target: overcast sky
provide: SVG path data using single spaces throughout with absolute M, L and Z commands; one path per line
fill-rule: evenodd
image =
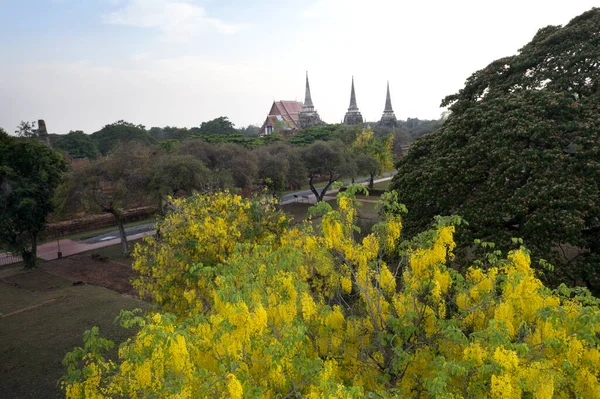
M 103 125 L 121 119 L 148 126 L 194 126 L 219 116 L 228 116 L 237 127 L 262 123 L 274 100 L 304 100 L 305 70 L 309 73 L 313 102 L 322 119 L 330 123 L 341 122 L 349 104 L 351 76 L 355 77 L 357 101 L 364 118 L 369 121 L 378 121 L 384 108 L 386 80 L 390 82 L 393 107 L 397 117 L 438 118 L 443 110 L 438 107 L 442 98 L 459 90 L 469 75 L 497 58 L 513 54 L 530 40 L 539 28 L 548 25 L 564 25 L 572 18 L 597 5 L 599 1 L 577 0 L 505 0 L 501 1 L 461 0 L 396 0 L 276 0 L 0 0 L 0 126 L 12 134 L 20 120 L 45 119 L 50 132 L 66 133 L 70 130 L 98 131 Z

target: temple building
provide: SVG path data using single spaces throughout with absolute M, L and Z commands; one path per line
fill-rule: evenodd
M 306 86 L 305 99 L 304 104 L 302 110 L 298 116 L 298 129 L 304 129 L 310 127 L 319 125 L 323 125 L 324 123 L 320 118 L 318 113 L 316 112 L 312 101 L 308 77 L 308 74 L 306 74 Z
M 326 124 L 321 119 L 313 104 L 307 72 L 306 76 L 305 99 L 304 103 L 296 101 L 274 101 L 268 114 L 262 126 L 259 131 L 260 136 L 268 135 L 273 133 L 277 133 L 283 136 L 291 136 L 296 134 L 299 130 Z M 343 119 L 343 124 L 350 126 L 364 124 L 364 119 L 357 105 L 354 81 L 352 76 L 351 86 L 350 101 L 348 109 Z M 398 127 L 398 122 L 392 107 L 389 83 L 388 80 L 385 107 L 382 116 L 377 125 L 392 128 Z
M 344 118 L 344 125 L 352 125 L 363 124 L 363 118 L 357 106 L 353 77 L 352 76 L 351 94 L 350 101 L 350 105 L 346 114 Z
M 397 127 L 397 120 L 392 107 L 391 100 L 389 85 L 389 80 L 387 86 L 387 93 L 384 111 L 380 121 L 379 120 L 378 125 L 390 127 Z
M 276 132 L 286 136 L 294 135 L 298 128 L 299 113 L 303 110 L 303 104 L 296 101 L 274 101 L 270 110 L 259 132 L 260 136 L 271 134 Z

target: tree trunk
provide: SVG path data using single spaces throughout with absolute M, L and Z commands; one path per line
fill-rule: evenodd
M 126 235 L 122 216 L 119 212 L 114 211 L 112 212 L 111 212 L 116 219 L 118 224 L 119 234 L 121 239 L 121 243 L 122 251 L 124 256 L 129 256 L 128 242 L 127 239 Z
M 319 198 L 319 194 L 315 188 L 313 184 L 313 179 L 312 175 L 309 179 L 309 185 L 310 189 L 315 196 L 317 202 L 320 202 Z
M 28 251 L 27 249 L 23 249 L 22 253 L 21 253 L 23 260 L 25 268 L 36 268 L 37 252 L 37 233 L 33 233 L 32 238 L 31 249 Z
M 373 190 L 374 186 L 374 173 L 370 173 L 370 177 L 369 184 L 368 186 L 370 190 Z
M 312 192 L 315 196 L 317 202 L 322 202 L 324 197 L 326 193 L 329 188 L 333 183 L 335 181 L 333 173 L 330 173 L 328 184 L 322 189 L 320 193 L 316 189 L 313 184 L 313 177 L 310 177 L 309 181 L 309 185 Z

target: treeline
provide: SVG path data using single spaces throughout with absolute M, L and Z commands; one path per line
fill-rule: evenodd
M 352 129 L 340 124 L 327 125 L 301 131 L 299 135 L 288 138 L 284 138 L 277 134 L 258 137 L 259 127 L 251 125 L 237 129 L 227 117 L 219 117 L 212 120 L 201 123 L 199 127 L 188 128 L 171 126 L 147 128 L 140 124 L 136 125 L 122 120 L 106 125 L 100 130 L 89 135 L 80 130 L 71 131 L 66 134 L 49 134 L 50 141 L 53 148 L 63 152 L 73 159 L 79 159 L 86 158 L 92 160 L 96 159 L 99 155 L 105 156 L 120 142 L 140 142 L 147 145 L 159 144 L 163 146 L 171 146 L 179 142 L 190 139 L 200 139 L 212 143 L 233 143 L 249 148 L 254 148 L 278 142 L 289 142 L 296 145 L 310 144 L 316 140 L 344 139 L 347 130 Z M 375 123 L 368 123 L 364 125 L 371 128 L 377 136 L 385 136 L 392 135 L 394 139 L 393 146 L 397 155 L 401 155 L 400 147 L 405 146 L 421 136 L 434 132 L 441 126 L 442 120 L 420 120 L 416 118 L 409 118 L 405 121 L 398 121 L 398 127 L 390 128 L 379 126 Z M 35 122 L 22 122 L 14 132 L 21 137 L 36 137 Z

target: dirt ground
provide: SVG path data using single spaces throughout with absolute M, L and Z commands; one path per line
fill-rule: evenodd
M 120 293 L 133 296 L 137 296 L 136 292 L 129 281 L 135 276 L 135 272 L 129 266 L 106 259 L 93 259 L 91 255 L 87 254 L 75 255 L 57 260 L 45 262 L 40 268 L 49 273 L 69 279 L 75 283 L 80 282 L 89 285 L 101 286 Z

